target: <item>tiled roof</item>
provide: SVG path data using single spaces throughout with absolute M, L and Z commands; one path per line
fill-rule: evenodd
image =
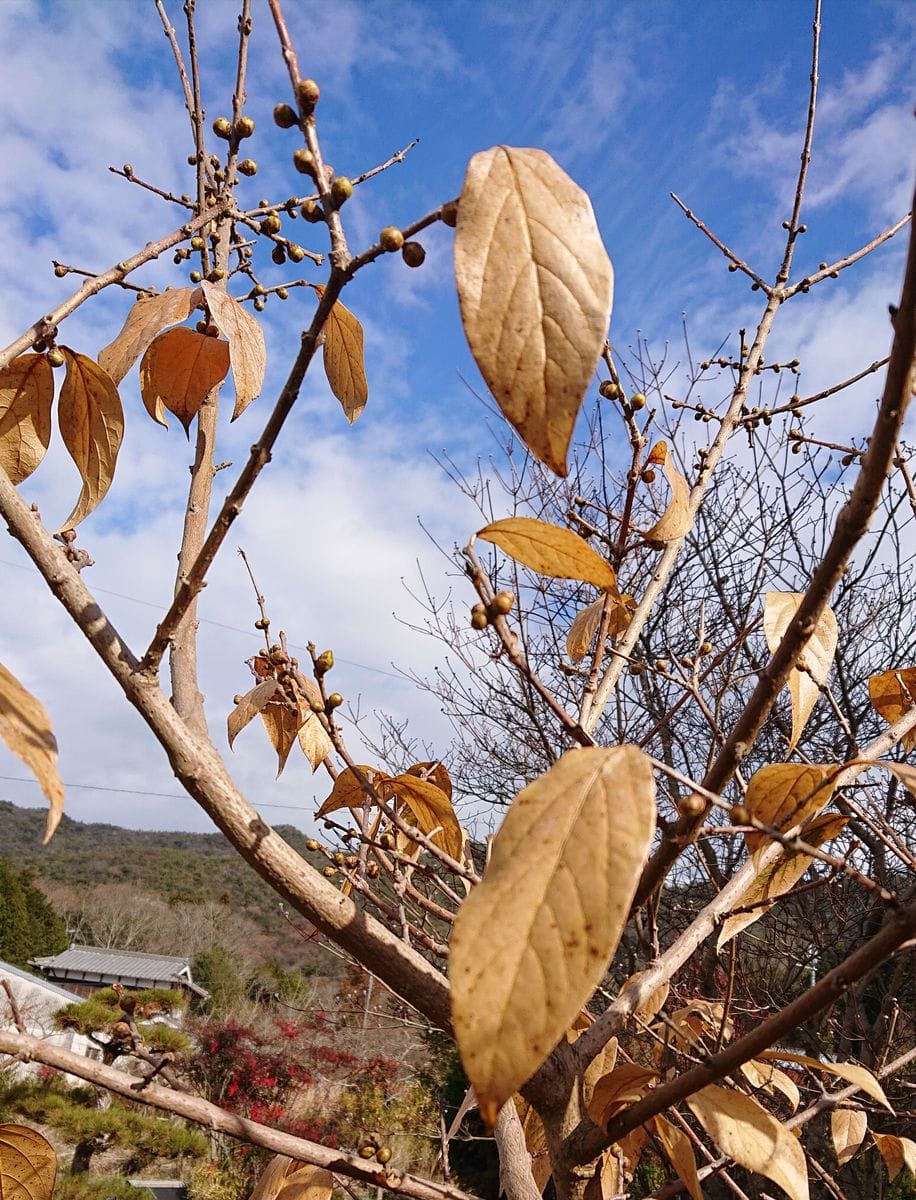
M 192 982 L 188 958 L 119 950 L 112 948 L 91 947 L 73 944 L 59 955 L 33 958 L 29 963 L 59 978 L 107 982 L 116 980 L 135 985 L 161 985 L 178 984 L 206 996 L 204 991 Z

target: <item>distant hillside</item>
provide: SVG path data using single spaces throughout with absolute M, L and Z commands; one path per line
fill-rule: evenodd
M 38 878 L 87 889 L 100 884 L 127 883 L 171 901 L 197 901 L 225 897 L 236 911 L 243 912 L 269 933 L 289 935 L 289 929 L 279 912 L 277 895 L 237 856 L 221 833 L 205 834 L 176 831 L 134 831 L 107 824 L 78 822 L 65 815 L 49 846 L 40 846 L 46 816 L 43 809 L 19 807 L 0 800 L 0 854 L 19 866 L 30 865 Z M 276 832 L 304 857 L 322 866 L 325 861 L 305 849 L 305 836 L 292 826 L 275 826 Z

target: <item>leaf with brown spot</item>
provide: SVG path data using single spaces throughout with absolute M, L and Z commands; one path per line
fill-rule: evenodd
M 838 1108 L 831 1113 L 831 1135 L 839 1166 L 845 1165 L 855 1154 L 863 1143 L 867 1130 L 867 1115 L 863 1110 Z
M 449 967 L 454 1028 L 465 1069 L 477 1095 L 483 1118 L 493 1125 L 500 1106 L 526 1082 L 569 1027 L 603 975 L 619 941 L 654 832 L 656 812 L 651 760 L 635 746 L 570 750 L 515 798 L 492 844 L 492 853 L 481 882 L 459 908 L 452 932 Z
M 566 649 L 568 657 L 574 662 L 579 662 L 585 657 L 600 626 L 605 603 L 611 603 L 611 615 L 608 628 L 609 636 L 616 640 L 625 632 L 637 603 L 631 595 L 607 592 L 592 604 L 581 610 L 574 619 L 567 636 Z
M 236 420 L 248 406 L 262 391 L 266 366 L 266 348 L 263 332 L 259 323 L 237 300 L 211 283 L 204 281 L 200 284 L 213 322 L 228 340 L 231 365 L 235 385 L 236 399 L 232 420 Z
M 616 576 L 612 567 L 583 539 L 571 530 L 532 518 L 512 517 L 492 522 L 478 532 L 476 536 L 496 545 L 517 562 L 545 576 L 578 580 L 592 584 L 618 598 Z
M 596 1083 L 587 1109 L 590 1119 L 601 1128 L 606 1128 L 611 1119 L 623 1108 L 643 1097 L 658 1078 L 658 1072 L 634 1063 L 623 1063 L 601 1078 Z
M 421 779 L 410 772 L 382 782 L 382 791 L 386 796 L 394 795 L 409 808 L 414 823 L 421 832 L 430 836 L 432 841 L 454 859 L 460 860 L 462 849 L 462 832 L 448 795 L 432 781 Z
M 788 681 L 792 711 L 792 729 L 787 754 L 792 752 L 820 695 L 820 687 L 826 684 L 837 646 L 838 630 L 835 614 L 829 606 L 825 606 L 812 633 L 800 652 Z M 767 591 L 765 599 L 763 619 L 766 642 L 771 654 L 775 652 L 788 629 L 804 597 L 804 593 Z
M 274 696 L 279 686 L 277 680 L 271 676 L 264 679 L 242 697 L 228 718 L 228 742 L 232 750 L 235 738 L 265 706 Z
M 10 751 L 19 757 L 34 774 L 49 804 L 43 844 L 47 844 L 59 824 L 63 811 L 64 790 L 57 768 L 57 743 L 51 728 L 50 718 L 44 706 L 0 662 L 0 735 Z
M 567 475 L 566 457 L 577 414 L 605 344 L 613 296 L 613 270 L 600 236 L 589 198 L 543 150 L 499 146 L 475 155 L 470 161 L 461 191 L 454 249 L 456 280 L 464 329 L 473 356 L 499 407 L 532 452 L 560 476 Z
M 912 667 L 887 671 L 870 677 L 868 681 L 869 693 L 872 705 L 876 710 L 889 724 L 893 724 L 913 707 L 916 694 L 916 668 Z M 908 753 L 916 747 L 916 728 L 903 735 L 902 742 L 905 749 Z
M 687 1135 L 661 1115 L 652 1118 L 652 1127 L 669 1161 L 693 1200 L 704 1200 L 697 1172 L 696 1159 L 691 1142 Z
M 41 462 L 49 445 L 51 429 L 51 408 L 54 391 L 54 384 L 52 368 L 44 355 L 30 353 L 19 356 L 0 372 L 0 470 L 5 472 L 13 484 L 17 485 L 30 476 Z
M 809 1200 L 807 1165 L 801 1143 L 754 1099 L 734 1089 L 710 1085 L 687 1098 L 687 1104 L 709 1137 L 720 1151 L 748 1170 L 762 1175 L 774 1182 L 794 1200 Z
M 66 373 L 58 404 L 58 421 L 64 444 L 77 466 L 83 483 L 81 493 L 76 505 L 60 529 L 71 529 L 93 511 L 105 496 L 111 484 L 124 431 L 123 411 L 117 388 L 110 376 L 91 359 L 66 347 L 61 347 L 66 363 Z
M 820 812 L 831 800 L 836 787 L 837 767 L 833 766 L 781 763 L 763 766 L 749 780 L 743 804 L 751 815 L 763 823 L 785 832 Z M 745 835 L 746 844 L 751 853 L 769 840 L 764 834 L 749 830 Z
M 783 852 L 774 864 L 762 871 L 758 870 L 747 888 L 739 898 L 741 907 L 748 910 L 731 915 L 723 922 L 716 947 L 717 953 L 737 934 L 761 918 L 773 905 L 779 897 L 787 893 L 804 875 L 813 860 L 810 854 L 795 850 Z M 838 836 L 847 823 L 849 818 L 828 812 L 815 818 L 799 834 L 809 844 L 816 848 Z M 760 848 L 752 858 L 756 862 L 764 851 Z
M 342 771 L 335 781 L 331 792 L 318 811 L 317 816 L 323 817 L 343 808 L 362 809 L 367 800 L 367 796 L 353 770 L 348 767 Z M 381 782 L 390 778 L 386 773 L 370 766 L 359 765 L 358 769 L 372 786 L 378 787 Z
M 0 1124 L 0 1200 L 52 1200 L 57 1174 L 57 1155 L 51 1143 L 38 1132 L 28 1127 L 16 1124 Z
M 142 297 L 134 303 L 118 336 L 98 354 L 98 363 L 107 373 L 117 385 L 160 331 L 168 326 L 180 324 L 188 318 L 202 298 L 200 288 L 170 289 L 160 295 Z
M 229 368 L 229 346 L 225 340 L 204 335 L 185 327 L 178 327 L 161 334 L 153 340 L 143 357 L 140 370 L 141 396 L 149 415 L 160 424 L 167 427 L 163 409 L 173 413 L 180 421 L 187 435 L 191 424 L 207 394 L 227 376 Z
M 872 1131 L 872 1136 L 887 1167 L 889 1179 L 893 1180 L 904 1166 L 912 1175 L 916 1176 L 916 1143 L 908 1138 L 890 1134 L 882 1134 Z
M 324 327 L 323 362 L 326 375 L 332 391 L 341 404 L 347 421 L 352 425 L 364 409 L 368 398 L 368 390 L 364 362 L 364 344 L 363 329 L 358 319 L 338 300 L 331 309 Z
M 316 714 L 310 711 L 304 710 L 304 719 L 298 731 L 297 735 L 300 747 L 311 766 L 313 772 L 333 753 L 333 742 Z
M 286 764 L 290 752 L 297 739 L 298 730 L 302 721 L 302 711 L 299 706 L 293 707 L 288 703 L 272 699 L 261 709 L 259 714 L 272 744 L 278 755 L 278 779 Z
M 687 480 L 679 470 L 674 466 L 671 453 L 666 443 L 663 441 L 656 444 L 647 460 L 647 464 L 661 465 L 669 484 L 671 495 L 667 506 L 659 520 L 643 535 L 646 542 L 658 547 L 684 536 L 690 529 L 692 522 L 689 512 L 690 489 Z

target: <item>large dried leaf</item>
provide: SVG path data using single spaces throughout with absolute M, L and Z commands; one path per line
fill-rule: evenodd
M 451 801 L 453 790 L 452 782 L 448 771 L 441 761 L 425 761 L 413 765 L 407 769 L 406 774 L 429 780 L 445 793 L 446 797 Z
M 477 1095 L 483 1117 L 492 1125 L 501 1104 L 525 1083 L 568 1028 L 600 980 L 619 940 L 655 828 L 655 791 L 650 759 L 634 746 L 571 750 L 515 798 L 495 839 L 482 882 L 471 893 L 457 913 L 450 948 L 453 1023 L 465 1069 Z
M 334 1176 L 329 1170 L 313 1165 L 305 1165 L 294 1162 L 288 1170 L 285 1184 L 277 1194 L 276 1200 L 330 1200 L 335 1184 Z
M 293 707 L 281 701 L 269 701 L 259 714 L 272 744 L 278 755 L 278 763 L 277 778 L 282 773 L 292 747 L 296 743 L 298 730 L 303 720 L 303 712 L 299 706 Z
M 470 161 L 461 192 L 455 240 L 455 272 L 464 329 L 476 363 L 502 411 L 534 454 L 561 476 L 567 475 L 566 457 L 578 411 L 592 377 L 607 336 L 613 293 L 613 271 L 599 233 L 589 198 L 544 151 L 501 146 L 476 154 Z
M 546 1133 L 542 1122 L 536 1111 L 520 1096 L 516 1095 L 513 1099 L 518 1113 L 524 1135 L 526 1148 L 531 1158 L 531 1169 L 538 1192 L 542 1194 L 552 1172 L 547 1145 Z
M 497 546 L 516 561 L 545 576 L 578 580 L 592 584 L 618 598 L 615 570 L 583 538 L 568 529 L 526 517 L 512 517 L 493 522 L 479 531 L 476 536 Z
M 124 429 L 123 411 L 117 388 L 110 376 L 91 359 L 61 346 L 66 362 L 66 373 L 58 404 L 58 421 L 64 444 L 77 466 L 83 483 L 81 493 L 76 505 L 60 529 L 73 528 L 97 507 L 111 485 Z
M 837 646 L 838 632 L 835 614 L 829 606 L 824 606 L 813 633 L 804 646 L 789 677 L 788 686 L 790 692 L 792 712 L 792 728 L 788 753 L 794 749 L 820 693 L 819 686 L 826 684 Z M 804 597 L 804 593 L 767 591 L 763 614 L 764 632 L 770 653 L 775 652 L 789 627 Z
M 758 920 L 771 908 L 778 898 L 788 892 L 804 875 L 813 860 L 812 855 L 799 851 L 782 852 L 775 863 L 763 870 L 758 869 L 748 888 L 740 897 L 740 905 L 748 910 L 729 916 L 723 923 L 716 946 L 717 953 L 737 934 Z M 807 844 L 818 847 L 838 836 L 847 823 L 848 818 L 830 813 L 815 818 L 802 830 L 801 835 Z M 760 849 L 752 856 L 752 861 L 757 862 L 764 850 Z
M 433 782 L 419 778 L 411 773 L 405 773 L 383 783 L 383 790 L 386 796 L 395 795 L 410 811 L 415 825 L 425 834 L 432 835 L 431 840 L 454 859 L 460 860 L 462 849 L 462 832 L 450 800 L 444 791 Z
M 764 1090 L 771 1094 L 778 1092 L 782 1094 L 788 1102 L 793 1112 L 797 1110 L 801 1097 L 797 1086 L 791 1077 L 770 1062 L 762 1062 L 758 1060 L 750 1060 L 740 1065 L 740 1070 L 754 1088 Z
M 696 1159 L 690 1139 L 683 1131 L 659 1114 L 653 1118 L 653 1129 L 669 1161 L 693 1200 L 704 1200 L 697 1172 Z
M 780 1050 L 771 1050 L 762 1052 L 760 1057 L 766 1061 L 787 1061 L 831 1074 L 853 1084 L 877 1102 L 894 1112 L 879 1082 L 872 1072 L 860 1064 L 843 1062 L 828 1062 L 807 1056 Z
M 707 1134 L 720 1151 L 748 1170 L 761 1174 L 779 1186 L 794 1200 L 809 1200 L 807 1168 L 804 1152 L 799 1141 L 754 1099 L 731 1088 L 708 1086 L 687 1099 L 687 1104 Z
M 911 1139 L 890 1134 L 880 1134 L 872 1131 L 872 1135 L 886 1165 L 888 1172 L 889 1179 L 893 1180 L 904 1166 L 908 1169 L 910 1173 L 916 1176 L 916 1144 Z
M 201 287 L 213 322 L 228 340 L 236 397 L 232 420 L 236 419 L 262 391 L 266 367 L 266 348 L 263 332 L 259 323 L 238 301 L 211 283 L 203 281 Z
M 168 326 L 179 324 L 188 318 L 200 300 L 202 291 L 196 288 L 170 289 L 160 295 L 140 298 L 132 307 L 121 330 L 114 340 L 99 352 L 98 363 L 110 376 L 117 385 L 160 331 Z
M 670 451 L 666 443 L 662 441 L 654 446 L 647 460 L 647 464 L 661 465 L 669 484 L 671 494 L 668 505 L 659 520 L 643 535 L 646 541 L 655 546 L 660 546 L 684 536 L 691 527 L 692 520 L 689 513 L 690 488 L 686 479 L 674 465 Z
M 605 1128 L 613 1117 L 623 1108 L 640 1099 L 645 1094 L 658 1078 L 657 1072 L 634 1063 L 623 1063 L 597 1081 L 587 1107 L 589 1117 L 598 1127 Z
M 358 319 L 341 302 L 337 300 L 328 316 L 324 329 L 323 362 L 326 375 L 332 391 L 341 404 L 347 421 L 352 425 L 364 409 L 368 398 L 368 389 L 364 361 L 364 344 L 363 329 Z
M 185 327 L 178 327 L 161 334 L 153 340 L 142 359 L 140 373 L 141 396 L 149 415 L 160 424 L 167 426 L 163 410 L 167 409 L 178 418 L 186 432 L 208 393 L 227 376 L 230 364 L 228 343 L 221 339 L 204 335 Z
M 316 714 L 306 710 L 304 719 L 297 734 L 300 747 L 312 767 L 313 773 L 333 751 L 333 743 L 329 735 Z
M 340 774 L 335 781 L 331 792 L 318 811 L 317 816 L 323 817 L 343 808 L 362 809 L 368 798 L 353 770 L 346 768 Z M 360 765 L 358 769 L 371 785 L 377 787 L 381 782 L 390 778 L 386 773 L 366 765 Z
M 56 767 L 57 755 L 57 743 L 51 728 L 50 719 L 43 705 L 0 662 L 0 735 L 10 751 L 18 756 L 34 774 L 48 802 L 49 806 L 43 845 L 49 841 L 60 821 L 63 811 L 64 788 Z
M 892 670 L 870 677 L 868 682 L 870 699 L 875 709 L 889 724 L 893 724 L 913 707 L 916 694 L 916 667 Z M 905 749 L 909 752 L 916 748 L 916 729 L 912 729 L 901 738 Z
M 54 391 L 54 384 L 52 368 L 44 355 L 30 353 L 19 356 L 0 372 L 0 470 L 4 471 L 14 485 L 18 485 L 34 471 L 42 460 L 49 444 L 51 428 L 51 408 Z
M 259 683 L 242 697 L 227 719 L 229 748 L 232 749 L 235 738 L 265 706 L 274 696 L 279 686 L 277 679 L 270 676 Z
M 867 1115 L 863 1110 L 839 1108 L 831 1113 L 831 1135 L 839 1166 L 845 1165 L 856 1153 L 864 1140 L 867 1130 Z
M 16 1124 L 0 1124 L 0 1200 L 51 1200 L 57 1176 L 57 1157 L 53 1146 L 38 1132 L 28 1127 Z
M 750 814 L 762 822 L 785 832 L 820 812 L 830 801 L 835 790 L 837 770 L 836 766 L 819 766 L 794 763 L 783 763 L 764 766 L 749 779 L 744 804 Z M 766 835 L 750 830 L 745 835 L 747 846 L 752 852 L 768 841 Z
M 636 605 L 633 597 L 628 594 L 619 594 L 614 591 L 606 594 L 579 612 L 574 619 L 567 636 L 566 647 L 568 657 L 574 662 L 580 662 L 588 651 L 599 628 L 605 604 L 611 604 L 611 613 L 608 629 L 609 635 L 616 640 L 625 632 Z

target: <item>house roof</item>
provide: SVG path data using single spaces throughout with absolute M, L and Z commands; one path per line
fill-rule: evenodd
M 188 959 L 184 957 L 169 956 L 74 944 L 56 956 L 38 957 L 30 960 L 31 964 L 59 978 L 107 983 L 117 981 L 135 987 L 164 986 L 179 986 L 205 998 L 208 993 L 193 982 Z
M 9 975 L 20 979 L 32 985 L 37 986 L 57 996 L 63 1001 L 69 1003 L 81 1003 L 83 998 L 58 986 L 44 978 L 22 970 L 0 959 L 0 975 Z

